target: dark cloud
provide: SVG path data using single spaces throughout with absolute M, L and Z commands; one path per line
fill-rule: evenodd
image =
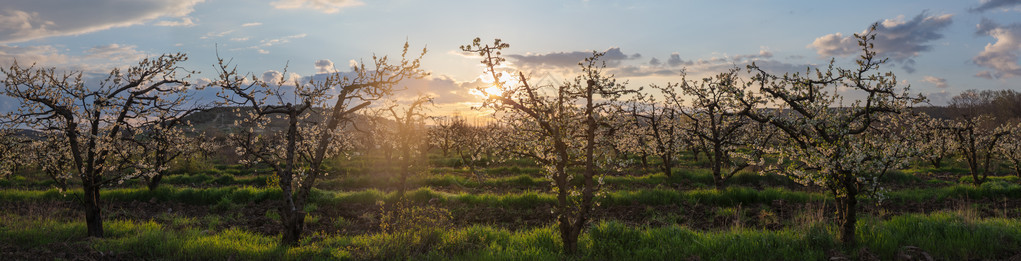
M 1000 26 L 995 22 L 994 21 L 987 18 L 982 18 L 981 22 L 980 23 L 976 25 L 976 30 L 975 35 L 978 36 L 983 36 L 988 35 L 991 30 L 995 29 Z
M 517 66 L 529 68 L 542 67 L 549 67 L 572 68 L 577 67 L 578 63 L 583 61 L 587 58 L 592 57 L 593 52 L 589 51 L 575 51 L 573 52 L 558 52 L 543 54 L 536 54 L 516 55 L 518 54 L 507 55 Z M 621 61 L 636 59 L 641 58 L 640 54 L 635 54 L 629 55 L 622 52 L 619 48 L 615 47 L 609 49 L 604 52 L 605 53 L 600 59 L 607 62 L 608 66 L 614 66 L 619 65 Z
M 773 53 L 767 50 L 759 50 L 761 51 L 757 54 L 741 55 L 737 55 L 731 58 L 734 60 L 737 61 L 745 60 L 749 60 L 761 58 L 767 59 L 773 57 Z
M 878 23 L 876 38 L 874 42 L 875 49 L 880 55 L 888 58 L 900 64 L 902 68 L 909 72 L 914 72 L 914 59 L 922 52 L 930 51 L 932 47 L 931 43 L 944 37 L 941 31 L 949 27 L 952 22 L 952 15 L 948 14 L 929 16 L 924 12 L 907 21 L 902 18 L 884 20 Z M 817 38 L 808 47 L 816 49 L 818 54 L 825 57 L 836 56 L 845 56 L 857 54 L 861 51 L 857 44 L 857 40 L 851 35 L 844 35 L 840 33 L 834 33 Z
M 658 67 L 658 66 L 651 67 L 635 66 L 630 66 L 630 65 L 613 69 L 612 74 L 619 77 L 635 77 L 658 76 L 676 76 L 680 74 L 680 69 Z
M 916 62 L 914 59 L 904 59 L 900 64 L 900 67 L 906 72 L 910 74 L 916 72 L 915 66 Z
M 667 76 L 679 76 L 682 69 L 689 75 L 704 75 L 713 74 L 725 71 L 735 67 L 741 67 L 748 64 L 754 63 L 768 72 L 777 74 L 781 74 L 791 72 L 801 72 L 811 65 L 805 64 L 792 64 L 766 58 L 772 56 L 771 54 L 760 52 L 760 54 L 750 55 L 738 55 L 731 58 L 716 57 L 707 59 L 702 59 L 690 61 L 683 61 L 678 54 L 672 54 L 670 60 L 675 61 L 658 66 L 638 66 L 630 65 L 611 68 L 610 72 L 615 76 L 626 77 Z
M 977 34 L 990 36 L 996 39 L 996 42 L 987 44 L 982 52 L 981 52 L 971 60 L 978 66 L 990 69 L 992 71 L 983 71 L 976 74 L 976 77 L 991 79 L 998 78 L 1008 78 L 1021 76 L 1021 64 L 1019 64 L 1019 59 L 1021 52 L 1021 23 L 1017 23 L 1006 25 L 1001 25 L 987 19 L 984 19 L 977 27 Z
M 678 53 L 674 53 L 669 56 L 669 57 L 667 61 L 667 65 L 671 67 L 676 67 L 684 65 L 690 65 L 693 63 L 690 61 L 683 61 Z
M 658 59 L 654 57 L 650 59 L 649 64 L 650 65 L 654 66 L 658 66 L 662 64 L 662 62 Z
M 1014 6 L 1021 5 L 1021 0 L 983 0 L 981 4 L 977 7 L 971 8 L 970 11 L 975 12 L 983 12 L 994 9 L 1005 8 L 1009 8 Z
M 205 0 L 159 0 L 137 1 L 105 0 L 87 1 L 69 0 L 40 1 L 36 0 L 5 0 L 0 11 L 0 43 L 11 43 L 56 36 L 77 35 L 119 27 L 125 27 L 163 19 L 171 19 L 159 22 L 160 25 L 170 26 L 177 25 L 193 25 L 192 19 L 185 17 L 192 12 L 195 5 Z

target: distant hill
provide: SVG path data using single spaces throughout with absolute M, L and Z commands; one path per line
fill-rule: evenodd
M 184 118 L 184 119 L 192 124 L 195 129 L 200 130 L 211 130 L 224 133 L 229 132 L 235 127 L 235 122 L 242 120 L 237 114 L 251 110 L 251 108 L 243 107 L 216 107 L 207 110 L 194 113 Z M 281 131 L 286 130 L 287 126 L 286 119 L 281 116 L 274 116 L 267 127 L 271 131 Z M 369 126 L 369 117 L 361 114 L 355 114 L 353 118 L 353 123 L 358 126 Z M 318 117 L 313 117 L 308 120 L 317 121 L 322 119 Z
M 36 130 L 26 129 L 17 129 L 13 131 L 13 136 L 19 138 L 26 138 L 32 140 L 38 140 L 42 138 L 43 134 L 42 132 Z

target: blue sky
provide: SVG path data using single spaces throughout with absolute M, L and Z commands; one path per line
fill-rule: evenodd
M 560 78 L 576 70 L 575 62 L 593 51 L 608 51 L 609 70 L 635 86 L 676 82 L 681 68 L 694 76 L 723 71 L 735 65 L 742 66 L 753 61 L 775 71 L 803 70 L 806 66 L 823 65 L 834 56 L 840 65 L 850 63 L 855 55 L 852 35 L 879 21 L 881 29 L 877 49 L 892 62 L 885 69 L 894 71 L 903 84 L 910 84 L 914 92 L 926 93 L 935 104 L 942 104 L 948 97 L 967 89 L 1016 89 L 1021 87 L 1021 0 L 891 1 L 541 1 L 433 1 L 281 0 L 259 1 L 221 0 L 152 0 L 130 1 L 108 0 L 8 0 L 0 6 L 0 65 L 6 66 L 16 58 L 20 63 L 33 62 L 46 66 L 102 73 L 116 66 L 126 66 L 144 57 L 169 52 L 189 53 L 186 69 L 210 72 L 193 76 L 193 82 L 212 77 L 217 45 L 221 56 L 234 58 L 240 70 L 260 75 L 285 68 L 302 78 L 333 70 L 347 71 L 352 61 L 371 58 L 371 54 L 396 55 L 406 39 L 414 49 L 429 47 L 422 66 L 433 74 L 428 79 L 410 82 L 403 96 L 433 94 L 441 111 L 462 110 L 478 99 L 467 93 L 482 72 L 478 59 L 458 53 L 457 48 L 480 36 L 485 42 L 498 37 L 511 44 L 509 60 L 513 68 Z

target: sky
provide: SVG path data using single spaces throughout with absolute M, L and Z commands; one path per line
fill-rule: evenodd
M 634 87 L 680 81 L 681 70 L 694 79 L 753 62 L 778 74 L 826 65 L 833 58 L 838 65 L 851 65 L 859 52 L 853 35 L 878 22 L 877 52 L 891 61 L 881 70 L 894 72 L 900 84 L 910 87 L 912 92 L 925 94 L 934 105 L 943 105 L 952 96 L 966 90 L 1021 89 L 1021 0 L 781 1 L 744 0 L 726 1 L 533 1 L 291 0 L 248 1 L 234 0 L 6 0 L 0 6 L 0 66 L 8 66 L 14 61 L 65 70 L 79 70 L 91 75 L 103 75 L 112 68 L 129 66 L 143 58 L 178 52 L 189 54 L 183 67 L 198 71 L 189 81 L 201 83 L 215 77 L 216 54 L 233 60 L 240 70 L 261 77 L 280 75 L 286 67 L 287 77 L 311 77 L 319 74 L 350 71 L 350 66 L 380 55 L 399 55 L 406 40 L 413 50 L 428 49 L 421 68 L 431 73 L 427 78 L 405 82 L 398 98 L 406 99 L 422 94 L 435 96 L 435 113 L 473 114 L 470 108 L 481 100 L 468 90 L 483 83 L 480 58 L 459 52 L 459 47 L 480 36 L 484 43 L 498 37 L 512 46 L 504 52 L 510 69 L 525 71 L 536 78 L 567 80 L 578 70 L 577 62 L 597 51 L 606 53 L 607 71 Z M 2 98 L 0 110 L 11 110 L 14 103 Z

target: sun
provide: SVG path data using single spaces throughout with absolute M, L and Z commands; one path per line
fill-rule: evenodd
M 501 91 L 498 86 L 494 84 L 490 84 L 488 87 L 480 89 L 473 89 L 469 90 L 469 94 L 470 93 L 481 98 L 487 98 L 492 95 L 498 95 L 502 92 Z
M 493 80 L 492 75 L 488 74 L 483 74 L 478 77 L 482 82 L 486 84 L 486 87 L 482 88 L 473 89 L 469 90 L 470 94 L 477 96 L 481 98 L 488 98 L 493 95 L 499 95 L 503 93 L 503 91 Z M 518 82 L 516 78 L 507 73 L 500 74 L 500 81 L 503 82 L 504 87 L 512 86 Z

